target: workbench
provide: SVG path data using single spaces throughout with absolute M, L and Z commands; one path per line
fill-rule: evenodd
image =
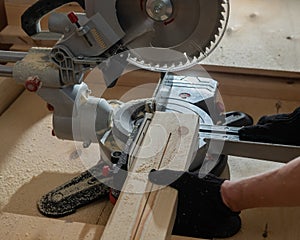
M 2 135 L 0 142 L 0 239 L 100 239 L 113 207 L 109 201 L 105 200 L 96 202 L 79 210 L 73 215 L 59 219 L 49 219 L 42 216 L 36 209 L 36 201 L 45 193 L 87 169 L 80 159 L 80 152 L 73 142 L 59 140 L 52 136 L 51 116 L 44 102 L 37 96 L 28 92 L 23 92 L 23 88 L 14 84 L 10 78 L 1 78 L 0 83 L 0 101 L 3 105 L 0 120 L 0 131 Z M 226 35 L 219 48 L 204 62 L 212 77 L 220 82 L 220 92 L 227 110 L 245 111 L 257 120 L 261 115 L 289 112 L 300 106 L 300 72 L 300 55 L 299 30 L 296 26 L 300 19 L 298 14 L 299 1 L 295 0 L 281 1 L 277 0 L 267 1 L 233 0 L 231 21 Z M 267 209 L 255 209 L 243 211 L 241 215 L 243 224 L 241 231 L 230 240 L 265 239 L 279 240 L 284 239 L 290 240 L 300 239 L 299 221 L 300 217 L 300 208 L 271 208 Z M 139 71 L 123 77 L 115 88 L 109 89 L 100 94 L 106 98 L 127 101 L 139 97 L 151 97 L 159 75 L 143 71 Z M 282 164 L 242 158 L 229 157 L 230 179 L 240 179 L 280 167 Z M 88 77 L 87 82 L 95 95 L 99 96 L 104 83 L 98 82 L 99 74 L 95 69 Z M 30 45 L 23 44 L 18 40 L 9 47 L 16 50 L 23 49 Z M 18 8 L 18 1 L 7 0 L 5 5 Z M 173 235 L 172 239 L 189 239 Z M 5 38 L 0 34 L 1 43 L 9 44 L 3 41 Z M 23 6 L 34 1 L 22 1 Z M 11 26 L 17 26 L 17 22 L 16 25 L 7 25 L 4 30 Z

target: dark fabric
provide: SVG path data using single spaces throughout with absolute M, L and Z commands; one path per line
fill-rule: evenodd
M 280 114 L 269 116 L 264 116 L 258 121 L 257 125 L 245 127 L 239 130 L 239 134 L 240 140 L 250 141 L 279 144 L 291 145 L 295 145 L 300 146 L 300 108 L 297 108 L 295 111 L 289 114 Z
M 178 235 L 200 238 L 223 238 L 230 237 L 237 233 L 241 226 L 241 220 L 238 213 L 231 211 L 223 202 L 221 197 L 220 188 L 224 180 L 216 177 L 212 175 L 208 175 L 203 178 L 199 178 L 197 174 L 185 172 L 166 170 L 157 171 L 153 170 L 149 175 L 149 180 L 154 183 L 160 185 L 168 185 L 178 190 L 178 202 L 177 215 L 173 231 L 173 234 Z

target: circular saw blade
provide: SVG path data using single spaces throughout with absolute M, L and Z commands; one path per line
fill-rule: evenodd
M 134 0 L 119 0 L 116 4 L 117 14 L 120 24 L 126 34 L 123 40 L 123 44 L 130 49 L 129 61 L 134 64 L 140 67 L 152 70 L 162 71 L 179 70 L 185 69 L 197 63 L 207 56 L 214 48 L 217 45 L 223 34 L 228 20 L 229 4 L 227 0 Z M 162 14 L 157 17 L 153 17 L 153 14 L 149 13 L 149 6 L 155 4 L 155 8 L 161 3 L 173 6 L 167 9 L 167 14 Z

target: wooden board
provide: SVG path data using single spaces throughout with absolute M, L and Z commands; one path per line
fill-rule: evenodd
M 247 73 L 249 69 L 254 69 L 278 71 L 299 72 L 300 60 L 299 56 L 300 52 L 300 32 L 298 23 L 300 22 L 300 14 L 299 16 L 300 2 L 297 0 L 288 0 L 284 1 L 278 0 L 229 0 L 231 7 L 228 28 L 220 44 L 210 56 L 201 63 L 216 66 L 243 68 Z
M 105 227 L 106 226 L 100 225 L 88 224 L 69 221 L 61 221 L 63 220 L 45 218 L 28 216 L 18 214 L 6 213 L 0 213 L 0 222 L 1 226 L 0 235 L 0 239 L 18 240 L 22 239 L 31 240 L 35 240 L 39 239 L 44 240 L 61 240 L 59 239 L 68 240 L 95 240 L 100 239 L 101 236 Z M 195 240 L 194 238 L 190 238 L 178 236 L 172 236 L 170 240 Z
M 7 25 L 7 21 L 5 9 L 4 2 L 4 0 L 0 0 L 0 14 L 1 12 L 0 17 L 0 31 Z
M 33 217 L 22 215 L 7 213 L 1 213 L 0 216 L 1 231 L 0 232 L 0 239 L 4 239 L 15 240 L 19 239 L 34 240 L 38 239 L 47 240 L 63 239 L 66 240 L 92 240 L 99 239 L 103 231 L 103 226 L 98 225 L 94 225 L 82 223 L 71 222 L 47 218 Z
M 172 230 L 176 204 L 177 194 L 176 190 L 169 188 L 164 188 L 155 192 L 153 186 L 148 180 L 148 174 L 151 169 L 167 168 L 171 169 L 186 170 L 194 155 L 196 147 L 198 134 L 198 117 L 191 115 L 186 115 L 170 113 L 162 113 L 156 112 L 146 133 L 145 137 L 139 150 L 124 186 L 122 190 L 123 191 L 112 213 L 102 236 L 102 240 L 121 239 L 165 239 L 169 237 Z
M 0 33 L 0 42 L 5 44 L 9 44 L 23 46 L 24 49 L 26 49 L 26 46 L 33 47 L 53 47 L 56 42 L 57 41 L 48 40 L 50 41 L 42 40 L 44 41 L 38 40 L 34 40 L 25 33 L 19 26 L 11 25 L 7 25 Z
M 211 76 L 219 82 L 219 88 L 221 93 L 226 95 L 235 96 L 252 97 L 260 99 L 277 99 L 289 101 L 300 101 L 299 90 L 300 92 L 300 82 L 295 79 L 287 78 L 277 78 L 271 77 L 240 74 L 213 73 L 212 73 L 211 72 Z
M 23 86 L 17 84 L 13 79 L 9 78 L 1 78 L 0 76 L 0 115 L 8 108 L 13 101 L 17 99 L 17 98 L 22 92 L 24 88 L 23 87 Z

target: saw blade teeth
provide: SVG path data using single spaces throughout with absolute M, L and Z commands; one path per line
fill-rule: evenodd
M 189 58 L 188 58 L 185 64 L 183 65 L 189 65 L 191 62 Z
M 201 27 L 196 29 L 193 33 L 192 37 L 187 40 L 185 44 L 179 45 L 170 45 L 169 49 L 180 52 L 185 57 L 178 59 L 174 58 L 173 62 L 166 63 L 167 60 L 154 59 L 150 59 L 147 55 L 143 56 L 138 53 L 133 52 L 133 54 L 128 57 L 133 65 L 135 63 L 140 67 L 150 69 L 156 71 L 166 71 L 178 69 L 182 70 L 187 68 L 199 62 L 209 55 L 211 52 L 217 45 L 224 34 L 225 28 L 228 22 L 229 8 L 229 0 L 215 0 L 215 2 L 210 5 L 210 9 L 215 11 L 213 17 L 216 21 L 211 24 L 209 28 L 211 32 L 204 32 L 205 37 L 201 38 L 203 32 Z M 141 47 L 133 41 L 127 47 L 132 49 Z M 151 35 L 144 36 L 140 35 L 145 39 L 152 43 L 152 40 L 149 36 Z M 126 21 L 127 13 L 127 8 L 119 8 L 124 10 L 124 18 Z M 119 0 L 122 7 L 123 6 L 127 6 L 126 4 L 122 5 L 125 1 Z M 157 43 L 152 45 L 156 45 L 160 47 L 159 42 Z M 156 27 L 159 26 L 158 22 Z M 163 45 L 169 46 L 164 43 Z M 140 43 L 138 40 L 136 43 Z
M 225 17 L 223 13 L 220 15 L 220 21 L 224 21 L 225 19 Z
M 192 61 L 192 63 L 196 63 L 198 60 L 198 59 L 195 55 Z

